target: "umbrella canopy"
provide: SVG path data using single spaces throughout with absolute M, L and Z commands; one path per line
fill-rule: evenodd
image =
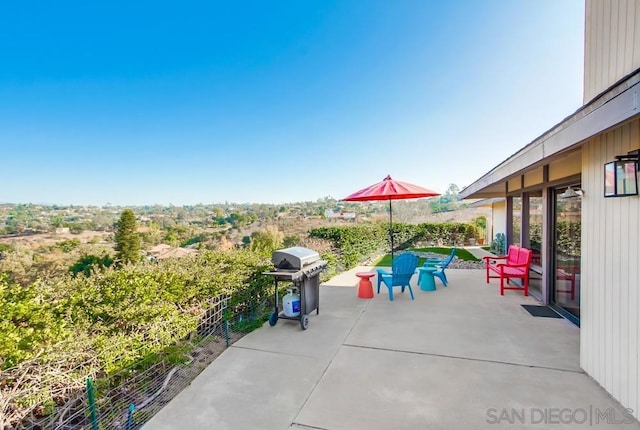
M 344 201 L 376 201 L 389 200 L 390 227 L 391 255 L 393 260 L 393 247 L 392 213 L 391 200 L 409 199 L 427 197 L 431 197 L 441 195 L 438 192 L 405 182 L 399 181 L 392 179 L 390 175 L 386 175 L 388 176 L 382 181 L 354 193 L 342 199 Z

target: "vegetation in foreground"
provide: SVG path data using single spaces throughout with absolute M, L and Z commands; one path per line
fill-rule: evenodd
M 189 352 L 183 341 L 197 332 L 212 306 L 212 298 L 224 297 L 234 314 L 252 313 L 258 322 L 237 321 L 244 331 L 254 329 L 269 314 L 273 280 L 261 274 L 271 267 L 270 253 L 283 246 L 306 245 L 321 252 L 321 257 L 329 262 L 327 277 L 381 254 L 389 246 L 388 223 L 371 223 L 313 229 L 305 239 L 287 237 L 275 227 L 263 229 L 252 235 L 247 247 L 223 251 L 201 249 L 198 256 L 164 261 L 157 263 L 125 256 L 125 251 L 137 247 L 134 226 L 130 214 L 123 217 L 117 237 L 116 254 L 85 255 L 64 274 L 29 277 L 6 269 L 0 276 L 0 330 L 4 334 L 0 340 L 0 367 L 4 417 L 14 424 L 25 417 L 50 414 L 74 392 L 82 390 L 84 378 L 90 375 L 110 384 L 129 372 L 148 368 L 159 362 L 177 362 Z M 473 226 L 465 224 L 399 224 L 393 225 L 396 244 L 405 248 L 420 242 L 457 243 L 474 234 Z M 12 257 L 14 249 L 4 249 L 5 260 L 0 261 L 0 271 L 9 262 L 20 262 Z M 74 240 L 55 247 L 62 253 L 81 247 Z M 12 416 L 7 417 L 7 407 Z

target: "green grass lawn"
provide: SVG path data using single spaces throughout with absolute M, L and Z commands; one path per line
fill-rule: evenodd
M 448 256 L 451 252 L 451 247 L 428 247 L 426 248 L 414 248 L 406 250 L 412 252 L 430 252 L 444 255 L 443 258 Z M 471 254 L 471 253 L 464 249 L 458 248 L 456 251 L 456 257 L 462 260 L 467 261 L 481 261 Z M 374 265 L 380 267 L 391 267 L 391 255 L 387 254 L 376 261 Z M 418 266 L 422 266 L 424 264 L 425 258 L 420 257 L 419 259 Z
M 391 256 L 392 255 L 388 254 L 379 259 L 377 262 L 375 262 L 374 266 L 379 267 L 391 267 Z M 426 259 L 421 257 L 420 257 L 418 262 L 418 266 L 422 266 L 424 263 Z M 397 253 L 396 256 L 398 255 Z

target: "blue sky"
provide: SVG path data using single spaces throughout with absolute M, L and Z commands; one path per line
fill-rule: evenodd
M 279 203 L 315 200 L 328 195 L 339 199 L 387 176 L 444 192 L 451 182 L 463 188 L 580 107 L 582 100 L 584 0 L 477 0 L 473 1 L 385 0 L 224 1 L 124 2 L 4 2 L 0 7 L 0 202 L 113 205 L 222 203 L 226 202 Z

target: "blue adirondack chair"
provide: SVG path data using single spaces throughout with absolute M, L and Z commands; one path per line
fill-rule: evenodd
M 423 266 L 433 266 L 437 267 L 437 270 L 433 272 L 433 276 L 437 277 L 440 279 L 444 286 L 447 286 L 448 281 L 445 272 L 445 270 L 451 262 L 455 256 L 456 251 L 457 247 L 453 247 L 450 255 L 446 259 L 442 259 L 432 258 L 426 260 Z
M 393 302 L 393 287 L 400 286 L 403 293 L 406 287 L 408 287 L 412 300 L 414 300 L 414 295 L 410 283 L 411 278 L 415 272 L 418 264 L 418 257 L 410 253 L 404 253 L 393 259 L 391 272 L 381 269 L 376 270 L 378 274 L 377 289 L 378 295 L 380 292 L 380 287 L 383 282 L 388 289 L 389 299 Z

